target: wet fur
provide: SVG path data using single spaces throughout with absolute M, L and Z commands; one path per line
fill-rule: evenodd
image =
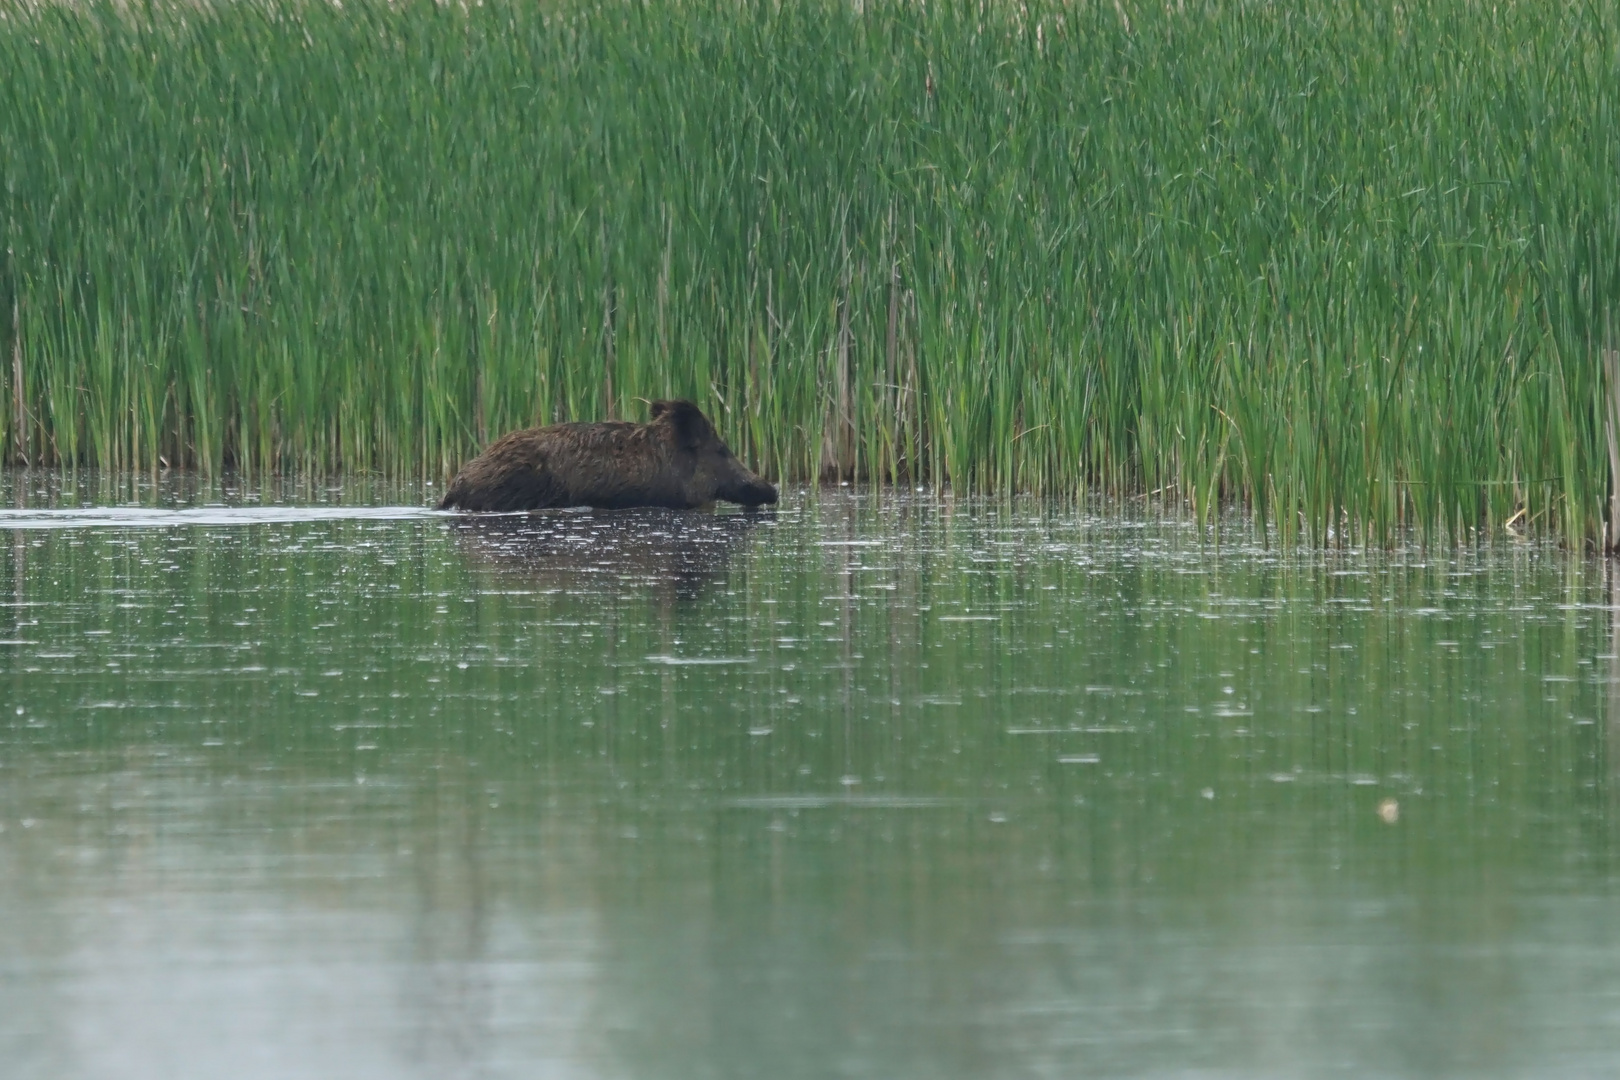
M 776 503 L 776 489 L 743 466 L 730 452 L 701 411 L 688 401 L 655 401 L 648 424 L 623 422 L 567 423 L 509 433 L 464 466 L 450 484 L 438 508 L 474 511 L 517 511 L 578 506 L 612 509 L 636 507 L 694 508 L 722 499 L 751 506 Z

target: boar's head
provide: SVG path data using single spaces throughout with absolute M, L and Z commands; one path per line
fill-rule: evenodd
M 667 428 L 666 436 L 672 443 L 683 474 L 690 465 L 687 495 L 690 503 L 697 505 L 719 499 L 750 507 L 777 502 L 777 489 L 747 468 L 730 450 L 698 407 L 689 401 L 660 400 L 651 403 L 651 424 Z

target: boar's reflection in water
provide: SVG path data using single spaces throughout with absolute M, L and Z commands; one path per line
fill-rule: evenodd
M 460 548 L 475 561 L 513 582 L 550 592 L 598 593 L 604 590 L 627 594 L 644 590 L 656 596 L 692 599 L 726 571 L 731 557 L 754 528 L 774 517 L 771 513 L 720 514 L 648 508 L 608 512 L 564 512 L 460 518 L 451 524 Z

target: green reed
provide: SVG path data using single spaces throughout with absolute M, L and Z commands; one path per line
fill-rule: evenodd
M 1035 5 L 641 3 L 490 0 L 467 8 L 410 0 L 40 5 L 0 0 L 1 323 L 0 450 L 8 460 L 134 468 L 353 471 L 436 477 L 502 429 L 565 417 L 640 416 L 639 398 L 681 393 L 703 402 L 737 448 L 777 478 L 854 477 L 986 490 L 1152 495 L 1210 514 L 1235 501 L 1281 539 L 1379 540 L 1411 527 L 1439 539 L 1510 526 L 1601 541 L 1611 483 L 1604 364 L 1620 299 L 1620 17 L 1612 5 L 1349 2 Z

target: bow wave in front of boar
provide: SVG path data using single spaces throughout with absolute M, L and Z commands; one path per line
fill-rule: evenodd
M 699 408 L 689 401 L 654 401 L 648 424 L 623 422 L 563 423 L 506 434 L 461 468 L 438 505 L 440 510 L 515 511 L 582 506 L 610 509 L 648 506 L 687 509 L 722 500 L 752 506 L 776 503 L 777 489 L 744 466 L 729 450 Z

